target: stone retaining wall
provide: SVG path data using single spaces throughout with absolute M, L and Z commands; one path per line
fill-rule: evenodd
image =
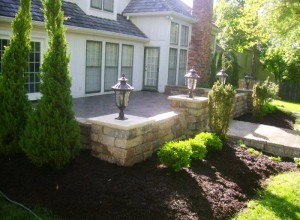
M 91 149 L 94 156 L 106 161 L 123 166 L 131 166 L 148 158 L 161 147 L 164 143 L 168 141 L 188 138 L 193 136 L 202 131 L 208 131 L 208 98 L 204 97 L 196 97 L 193 99 L 187 98 L 187 95 L 169 96 L 170 103 L 173 111 L 149 118 L 127 115 L 128 119 L 124 121 L 116 120 L 117 114 L 109 115 L 93 118 L 86 120 L 79 120 L 81 128 L 82 144 L 85 149 Z M 239 115 L 248 111 L 247 107 L 247 94 L 237 94 L 236 98 L 235 115 Z
M 188 90 L 186 86 L 180 86 L 170 85 L 166 85 L 165 88 L 165 94 L 172 96 L 176 95 L 187 94 L 188 94 Z M 196 88 L 194 92 L 195 95 L 198 96 L 207 97 L 210 90 L 211 89 L 201 88 Z

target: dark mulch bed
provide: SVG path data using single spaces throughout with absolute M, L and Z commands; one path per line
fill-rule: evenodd
M 297 169 L 293 163 L 285 162 L 279 163 L 268 160 L 266 156 L 258 157 L 252 155 L 240 147 L 228 143 L 221 152 L 208 155 L 204 161 L 193 162 L 191 168 L 176 173 L 172 172 L 160 164 L 156 156 L 145 162 L 136 165 L 130 168 L 119 167 L 99 160 L 91 156 L 89 152 L 85 151 L 69 165 L 61 171 L 56 171 L 46 168 L 37 168 L 28 161 L 24 156 L 0 157 L 0 189 L 12 199 L 31 207 L 37 205 L 51 210 L 57 215 L 65 219 L 79 220 L 86 219 L 210 219 L 226 219 L 231 216 L 245 206 L 247 200 L 254 197 L 258 188 L 262 187 L 262 182 L 272 174 L 285 171 Z
M 292 130 L 294 129 L 295 119 L 296 118 L 292 115 L 288 113 L 278 110 L 274 112 L 265 116 L 262 120 L 257 120 L 253 117 L 251 113 L 235 118 L 235 120 L 243 121 L 247 122 L 256 123 L 274 126 L 282 128 L 284 128 Z

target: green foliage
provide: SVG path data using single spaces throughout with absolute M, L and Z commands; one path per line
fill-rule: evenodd
M 227 134 L 229 127 L 230 120 L 232 113 L 234 105 L 235 96 L 235 92 L 232 86 L 230 85 L 223 86 L 218 82 L 216 82 L 209 93 L 209 124 L 211 131 L 212 131 L 218 135 L 222 140 L 226 139 Z
M 247 147 L 245 143 L 241 140 L 240 140 L 236 143 L 241 147 L 247 149 Z
M 182 141 L 176 142 L 170 141 L 165 144 L 158 152 L 158 156 L 161 163 L 174 170 L 174 171 L 178 171 L 185 167 L 189 167 L 190 165 L 191 159 L 190 159 L 193 152 L 189 141 Z
M 211 68 L 210 74 L 209 81 L 210 86 L 214 86 L 213 85 L 217 80 L 217 79 L 216 75 L 219 70 L 224 69 L 225 69 L 228 76 L 227 83 L 232 85 L 237 88 L 239 87 L 239 67 L 236 55 L 232 51 L 226 52 L 221 51 L 223 52 L 216 52 L 213 57 L 210 64 Z
M 282 162 L 282 158 L 280 156 L 276 157 L 272 156 L 269 156 L 268 158 L 273 161 L 278 162 Z
M 196 139 L 190 139 L 189 141 L 190 147 L 191 145 L 192 153 L 191 158 L 201 160 L 205 158 L 207 153 L 207 149 L 205 144 L 204 144 L 202 140 Z
M 299 168 L 300 166 L 300 158 L 295 157 L 294 160 L 294 161 Z
M 262 152 L 260 152 L 256 150 L 253 148 L 248 148 L 247 151 L 252 154 L 256 156 L 262 156 L 263 155 Z
M 25 131 L 23 142 L 23 148 L 26 154 L 35 164 L 39 166 L 47 164 L 55 168 L 61 168 L 68 163 L 70 159 L 77 155 L 80 149 L 80 129 L 78 124 L 74 117 L 74 113 L 72 109 L 72 100 L 70 88 L 71 84 L 68 67 L 69 57 L 67 54 L 67 45 L 65 35 L 65 29 L 63 25 L 64 17 L 61 7 L 62 3 L 61 0 L 54 1 L 50 0 L 42 0 L 43 4 L 47 30 L 49 38 L 48 49 L 44 56 L 44 61 L 42 67 L 43 74 L 41 76 L 42 82 L 40 87 L 42 98 L 38 103 L 36 109 L 31 115 Z
M 203 143 L 206 148 L 208 152 L 213 151 L 218 151 L 222 150 L 223 146 L 223 144 L 221 140 L 216 134 L 208 132 L 203 132 L 195 136 L 195 141 L 199 143 Z
M 291 220 L 300 219 L 300 215 L 299 211 L 300 203 L 299 196 L 300 198 L 300 171 L 296 172 L 290 172 L 271 177 L 265 190 L 261 192 L 259 199 L 252 200 L 247 203 L 247 208 L 241 211 L 238 215 L 233 218 L 233 220 L 256 220 L 260 219 L 269 220 Z
M 278 85 L 269 81 L 269 78 L 262 83 L 256 83 L 253 88 L 253 95 L 252 93 L 253 101 L 253 115 L 256 119 L 261 120 L 266 114 L 271 113 L 277 110 L 276 106 L 273 105 L 267 102 L 268 98 L 276 97 L 278 92 Z
M 258 58 L 262 62 L 267 70 L 274 74 L 276 82 L 287 81 L 300 82 L 300 70 L 299 66 L 300 54 L 300 30 L 299 26 L 300 14 L 300 2 L 296 0 L 283 0 L 279 1 L 267 0 L 245 0 L 241 1 L 235 0 L 218 0 L 215 9 L 215 23 L 221 30 L 218 40 L 222 48 L 226 50 L 231 49 L 235 51 L 242 52 L 245 50 L 253 50 L 253 56 L 252 74 L 255 76 L 257 71 Z
M 19 10 L 12 24 L 13 33 L 10 40 L 10 45 L 5 50 L 3 57 L 3 69 L 0 84 L 0 149 L 0 153 L 9 154 L 17 153 L 21 151 L 20 144 L 20 140 L 27 122 L 27 115 L 30 111 L 32 109 L 28 100 L 24 86 L 25 79 L 24 78 L 24 73 L 27 69 L 27 63 L 30 50 L 31 13 L 30 11 L 31 5 L 31 0 L 21 0 Z

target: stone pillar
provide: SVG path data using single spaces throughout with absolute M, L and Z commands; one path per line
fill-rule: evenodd
M 197 19 L 197 23 L 193 26 L 192 33 L 192 40 L 190 45 L 189 56 L 189 67 L 194 66 L 196 70 L 201 76 L 200 82 L 207 82 L 209 77 L 210 66 L 211 52 L 210 48 L 211 40 L 212 25 L 213 7 L 213 0 L 193 0 L 193 14 Z

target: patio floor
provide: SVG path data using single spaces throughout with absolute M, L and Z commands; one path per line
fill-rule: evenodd
M 172 111 L 168 99 L 168 95 L 162 93 L 154 92 L 141 91 L 137 91 L 132 93 L 130 97 L 129 106 L 125 110 L 125 115 L 132 115 L 142 117 L 152 117 L 156 115 Z M 88 118 L 106 115 L 120 112 L 115 105 L 114 94 L 107 94 L 109 95 L 90 96 L 92 97 L 77 98 L 73 100 L 73 109 L 77 118 Z

